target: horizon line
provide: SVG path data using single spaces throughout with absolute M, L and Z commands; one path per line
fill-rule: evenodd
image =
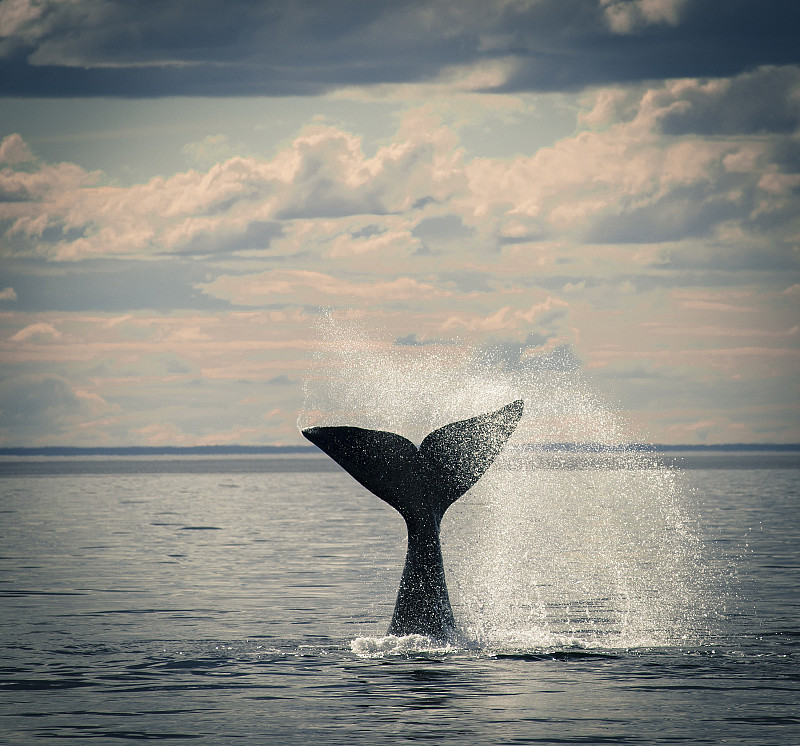
M 325 452 L 312 445 L 196 445 L 192 446 L 0 446 L 0 456 L 33 456 L 146 455 L 204 455 L 313 454 Z M 695 451 L 800 451 L 800 443 L 738 443 L 692 444 L 627 443 L 610 445 L 588 442 L 554 442 L 550 443 L 527 443 L 510 446 L 515 449 L 550 451 L 613 452 L 633 451 L 646 452 Z

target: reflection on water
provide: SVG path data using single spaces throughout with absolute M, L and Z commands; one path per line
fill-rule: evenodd
M 146 739 L 169 743 L 193 739 L 205 743 L 399 743 L 436 738 L 441 743 L 713 742 L 795 744 L 798 730 L 798 569 L 800 476 L 793 470 L 694 471 L 689 485 L 706 557 L 724 573 L 734 558 L 737 572 L 713 636 L 687 644 L 629 649 L 547 641 L 499 649 L 472 641 L 445 651 L 407 643 L 403 651 L 383 644 L 405 551 L 402 519 L 341 472 L 282 472 L 278 462 L 240 473 L 154 473 L 146 463 L 121 473 L 0 478 L 0 637 L 1 741 L 18 744 L 96 740 L 104 744 Z M 562 485 L 577 485 L 586 477 L 564 473 Z M 359 639 L 374 650 L 357 650 Z

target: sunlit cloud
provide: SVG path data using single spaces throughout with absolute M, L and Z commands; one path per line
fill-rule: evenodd
M 147 14 L 135 3 L 5 0 L 0 15 L 0 95 L 22 95 L 0 117 L 13 124 L 0 134 L 0 355 L 3 443 L 166 444 L 299 442 L 294 422 L 317 348 L 313 329 L 323 309 L 360 316 L 400 352 L 493 348 L 508 366 L 538 355 L 555 370 L 582 369 L 655 440 L 699 442 L 755 440 L 800 441 L 797 369 L 800 344 L 800 76 L 796 4 L 776 2 L 769 15 L 752 3 L 733 4 L 712 35 L 706 0 L 626 0 L 364 4 L 357 18 L 328 3 L 255 3 L 232 12 L 224 2 L 202 0 L 191 14 L 169 0 Z M 142 112 L 138 121 L 113 121 L 109 102 L 136 95 L 126 112 Z M 179 112 L 207 96 L 212 119 Z M 84 109 L 93 111 L 91 126 L 77 127 Z M 42 112 L 18 117 L 35 99 Z M 246 95 L 251 115 L 235 118 Z

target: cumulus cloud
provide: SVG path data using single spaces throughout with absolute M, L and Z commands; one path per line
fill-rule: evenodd
M 428 110 L 414 109 L 407 113 L 394 137 L 370 155 L 360 137 L 335 126 L 313 126 L 300 132 L 270 159 L 232 156 L 203 171 L 191 170 L 127 187 L 103 184 L 101 175 L 67 163 L 19 167 L 10 164 L 0 172 L 0 191 L 8 200 L 0 208 L 6 228 L 5 254 L 36 255 L 68 261 L 91 257 L 178 254 L 191 256 L 267 252 L 281 257 L 310 253 L 343 262 L 360 256 L 366 260 L 491 251 L 507 247 L 509 257 L 545 247 L 545 240 L 585 241 L 596 244 L 652 244 L 680 242 L 690 238 L 722 239 L 737 231 L 762 236 L 778 230 L 786 242 L 797 229 L 797 188 L 800 183 L 800 166 L 755 131 L 749 115 L 719 127 L 707 119 L 705 127 L 689 126 L 690 112 L 716 112 L 722 100 L 745 100 L 751 87 L 771 80 L 776 109 L 788 112 L 800 99 L 798 70 L 775 67 L 712 83 L 695 80 L 673 81 L 649 89 L 599 90 L 590 95 L 579 131 L 531 154 L 510 158 L 467 158 L 456 133 Z M 9 152 L 26 152 L 25 143 L 14 135 L 3 142 Z
M 18 133 L 14 133 L 4 138 L 0 144 L 0 163 L 7 164 L 13 164 L 27 162 L 33 160 L 33 156 L 29 148 Z
M 722 97 L 730 95 L 737 101 L 739 85 L 748 88 L 754 80 L 776 77 L 782 81 L 773 87 L 775 109 L 787 111 L 797 106 L 797 70 L 776 69 L 709 83 L 693 80 L 671 82 L 649 90 L 601 90 L 592 94 L 592 106 L 582 120 L 586 129 L 530 156 L 506 161 L 477 158 L 466 164 L 474 214 L 484 219 L 497 213 L 497 232 L 503 241 L 509 229 L 502 221 L 513 215 L 517 222 L 514 233 L 544 236 L 571 235 L 593 243 L 656 243 L 680 241 L 687 238 L 729 234 L 733 228 L 760 231 L 761 220 L 790 234 L 797 222 L 788 204 L 796 205 L 795 175 L 785 171 L 798 166 L 775 162 L 770 146 L 753 131 L 762 132 L 747 117 L 730 119 L 707 134 L 687 125 L 679 132 L 675 123 L 690 110 L 715 111 Z M 665 122 L 671 122 L 673 132 L 665 133 Z
M 198 137 L 187 151 L 197 166 L 127 186 L 71 163 L 40 160 L 18 134 L 0 144 L 0 246 L 4 267 L 0 343 L 5 375 L 17 383 L 36 375 L 43 401 L 52 401 L 25 437 L 81 438 L 83 442 L 191 442 L 227 436 L 262 442 L 297 439 L 290 410 L 301 406 L 299 381 L 311 363 L 310 321 L 320 308 L 359 309 L 368 322 L 387 325 L 397 354 L 469 341 L 494 352 L 497 365 L 570 374 L 585 366 L 609 389 L 617 385 L 645 421 L 686 425 L 668 437 L 728 437 L 739 426 L 756 433 L 757 416 L 718 417 L 737 400 L 787 411 L 771 430 L 789 441 L 796 390 L 800 171 L 796 67 L 759 67 L 733 77 L 691 78 L 586 89 L 581 114 L 551 144 L 494 157 L 463 147 L 470 137 L 434 106 L 416 105 L 398 114 L 396 130 L 371 140 L 341 122 L 306 126 L 282 140 L 268 156 L 232 152 L 229 140 Z M 700 5 L 689 0 L 683 5 L 633 3 L 630 29 L 614 33 L 633 44 L 697 22 Z M 488 33 L 479 40 L 487 55 L 509 42 Z M 504 67 L 505 86 L 525 70 L 521 63 Z M 572 8 L 598 18 L 604 6 L 575 3 Z M 750 101 L 760 87 L 768 91 L 772 109 Z M 518 14 L 524 4 L 509 3 L 504 12 Z M 45 24 L 46 11 L 23 24 Z M 461 4 L 446 4 L 457 23 Z M 717 421 L 716 430 L 692 425 Z
M 0 217 L 10 225 L 6 233 L 15 239 L 5 247 L 6 253 L 34 254 L 64 260 L 119 254 L 132 256 L 176 252 L 207 254 L 267 248 L 283 230 L 278 222 L 366 215 L 388 216 L 429 200 L 445 202 L 461 187 L 460 154 L 453 134 L 443 126 L 434 131 L 408 129 L 395 141 L 368 157 L 363 151 L 360 138 L 333 127 L 314 127 L 300 134 L 270 161 L 234 156 L 202 172 L 192 170 L 128 187 L 101 185 L 102 174 L 86 172 L 75 164 L 44 165 L 32 172 L 7 168 L 0 171 L 0 195 L 6 195 L 6 205 L 0 205 Z M 368 238 L 334 246 L 334 253 L 363 253 L 386 238 Z

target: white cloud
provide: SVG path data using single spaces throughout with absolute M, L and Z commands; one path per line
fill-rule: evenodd
M 0 290 L 0 301 L 13 301 L 17 300 L 17 294 L 13 287 L 7 287 Z

